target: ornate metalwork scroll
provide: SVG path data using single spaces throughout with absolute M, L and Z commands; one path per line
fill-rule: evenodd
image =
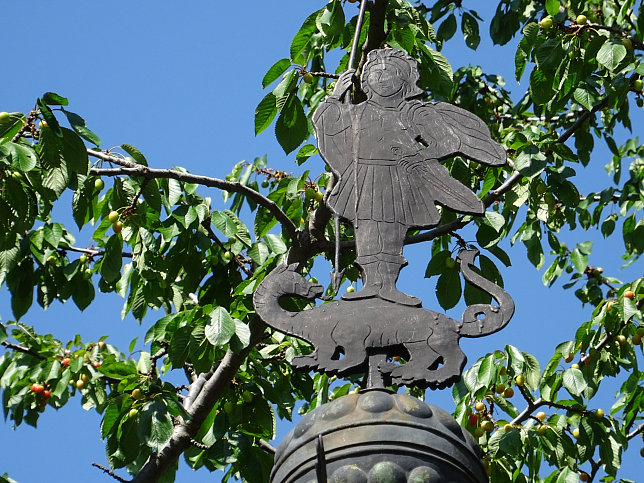
M 363 103 L 353 104 L 348 100 L 354 70 L 347 71 L 338 79 L 334 91 L 318 108 L 313 117 L 320 153 L 335 175 L 336 180 L 327 202 L 337 216 L 353 224 L 356 243 L 356 263 L 360 268 L 363 286 L 359 292 L 343 295 L 342 299 L 301 312 L 288 312 L 279 305 L 280 297 L 298 295 L 312 300 L 323 293 L 323 286 L 310 284 L 290 266 L 277 268 L 259 285 L 254 297 L 256 310 L 267 324 L 282 332 L 304 339 L 315 346 L 314 353 L 293 359 L 295 367 L 341 375 L 367 371 L 370 387 L 392 383 L 437 388 L 445 387 L 459 378 L 466 359 L 459 346 L 460 337 L 480 337 L 498 331 L 507 324 L 514 311 L 514 304 L 507 292 L 470 269 L 478 252 L 467 249 L 459 254 L 462 274 L 466 280 L 490 294 L 498 304 L 468 306 L 460 322 L 422 307 L 419 299 L 398 290 L 396 284 L 400 271 L 408 262 L 403 256 L 404 239 L 409 228 L 434 228 L 441 219 L 436 204 L 463 214 L 482 215 L 485 206 L 471 190 L 452 177 L 440 161 L 459 155 L 489 166 L 500 166 L 506 163 L 506 151 L 492 139 L 485 123 L 470 112 L 446 103 L 425 103 L 415 99 L 423 92 L 416 85 L 419 78 L 416 62 L 404 52 L 393 49 L 381 49 L 370 52 L 361 76 L 361 87 L 368 97 Z M 393 356 L 401 356 L 405 364 L 392 363 Z

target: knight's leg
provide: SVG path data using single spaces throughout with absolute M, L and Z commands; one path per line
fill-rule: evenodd
M 363 287 L 359 292 L 342 294 L 342 298 L 346 300 L 369 298 L 377 296 L 382 284 L 378 268 L 379 254 L 381 251 L 381 241 L 378 232 L 378 222 L 371 220 L 359 220 L 358 226 L 355 227 L 356 247 L 357 256 L 356 261 L 360 268 Z
M 382 287 L 379 292 L 379 297 L 392 302 L 412 306 L 421 306 L 421 301 L 417 298 L 400 292 L 396 287 L 396 283 L 401 269 L 408 264 L 403 255 L 403 245 L 407 230 L 407 226 L 399 223 L 387 223 L 381 222 L 379 225 L 379 237 L 383 247 L 382 251 L 379 255 L 380 262 L 378 268 L 379 275 L 382 282 Z

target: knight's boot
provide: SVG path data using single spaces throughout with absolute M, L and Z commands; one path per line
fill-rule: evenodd
M 360 265 L 363 284 L 363 288 L 357 292 L 343 294 L 341 298 L 345 300 L 354 300 L 370 298 L 378 296 L 379 290 L 381 289 L 382 283 L 379 273 L 377 261 L 371 261 L 367 262 L 357 259 L 356 262 Z
M 395 303 L 410 306 L 421 306 L 422 303 L 420 299 L 404 293 L 398 290 L 395 285 L 402 267 L 406 265 L 406 261 L 403 257 L 403 262 L 380 262 L 378 269 L 379 274 L 382 281 L 382 288 L 378 291 L 378 296 L 383 299 Z

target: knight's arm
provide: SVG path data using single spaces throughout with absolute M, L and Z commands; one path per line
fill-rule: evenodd
M 506 153 L 504 148 L 492 139 L 487 125 L 477 116 L 461 108 L 442 102 L 431 104 L 416 102 L 411 109 L 411 121 L 419 135 L 419 141 L 430 149 L 434 158 L 442 159 L 457 155 L 461 155 L 480 163 L 492 166 L 499 166 L 506 163 Z
M 350 104 L 344 104 L 337 96 L 333 95 L 323 101 L 317 109 L 312 118 L 312 122 L 318 143 L 318 148 L 325 162 L 336 172 L 344 172 L 345 168 L 351 161 L 352 134 L 350 108 Z

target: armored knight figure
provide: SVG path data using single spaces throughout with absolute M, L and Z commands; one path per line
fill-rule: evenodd
M 328 199 L 329 206 L 340 217 L 353 223 L 356 242 L 356 262 L 362 272 L 363 288 L 359 292 L 342 295 L 345 300 L 377 297 L 395 303 L 412 306 L 421 306 L 420 300 L 397 290 L 395 285 L 400 271 L 407 263 L 403 255 L 404 239 L 409 228 L 432 228 L 440 222 L 440 216 L 436 204 L 464 214 L 484 214 L 484 205 L 472 191 L 453 178 L 440 161 L 459 155 L 489 166 L 501 166 L 507 161 L 503 147 L 491 139 L 489 130 L 482 120 L 465 110 L 446 103 L 426 103 L 416 100 L 424 92 L 416 85 L 419 77 L 416 61 L 404 52 L 394 49 L 379 49 L 369 53 L 360 81 L 368 100 L 358 104 L 351 104 L 348 93 L 355 70 L 348 70 L 338 79 L 334 91 L 318 108 L 312 118 L 320 153 L 335 175 L 336 182 Z

